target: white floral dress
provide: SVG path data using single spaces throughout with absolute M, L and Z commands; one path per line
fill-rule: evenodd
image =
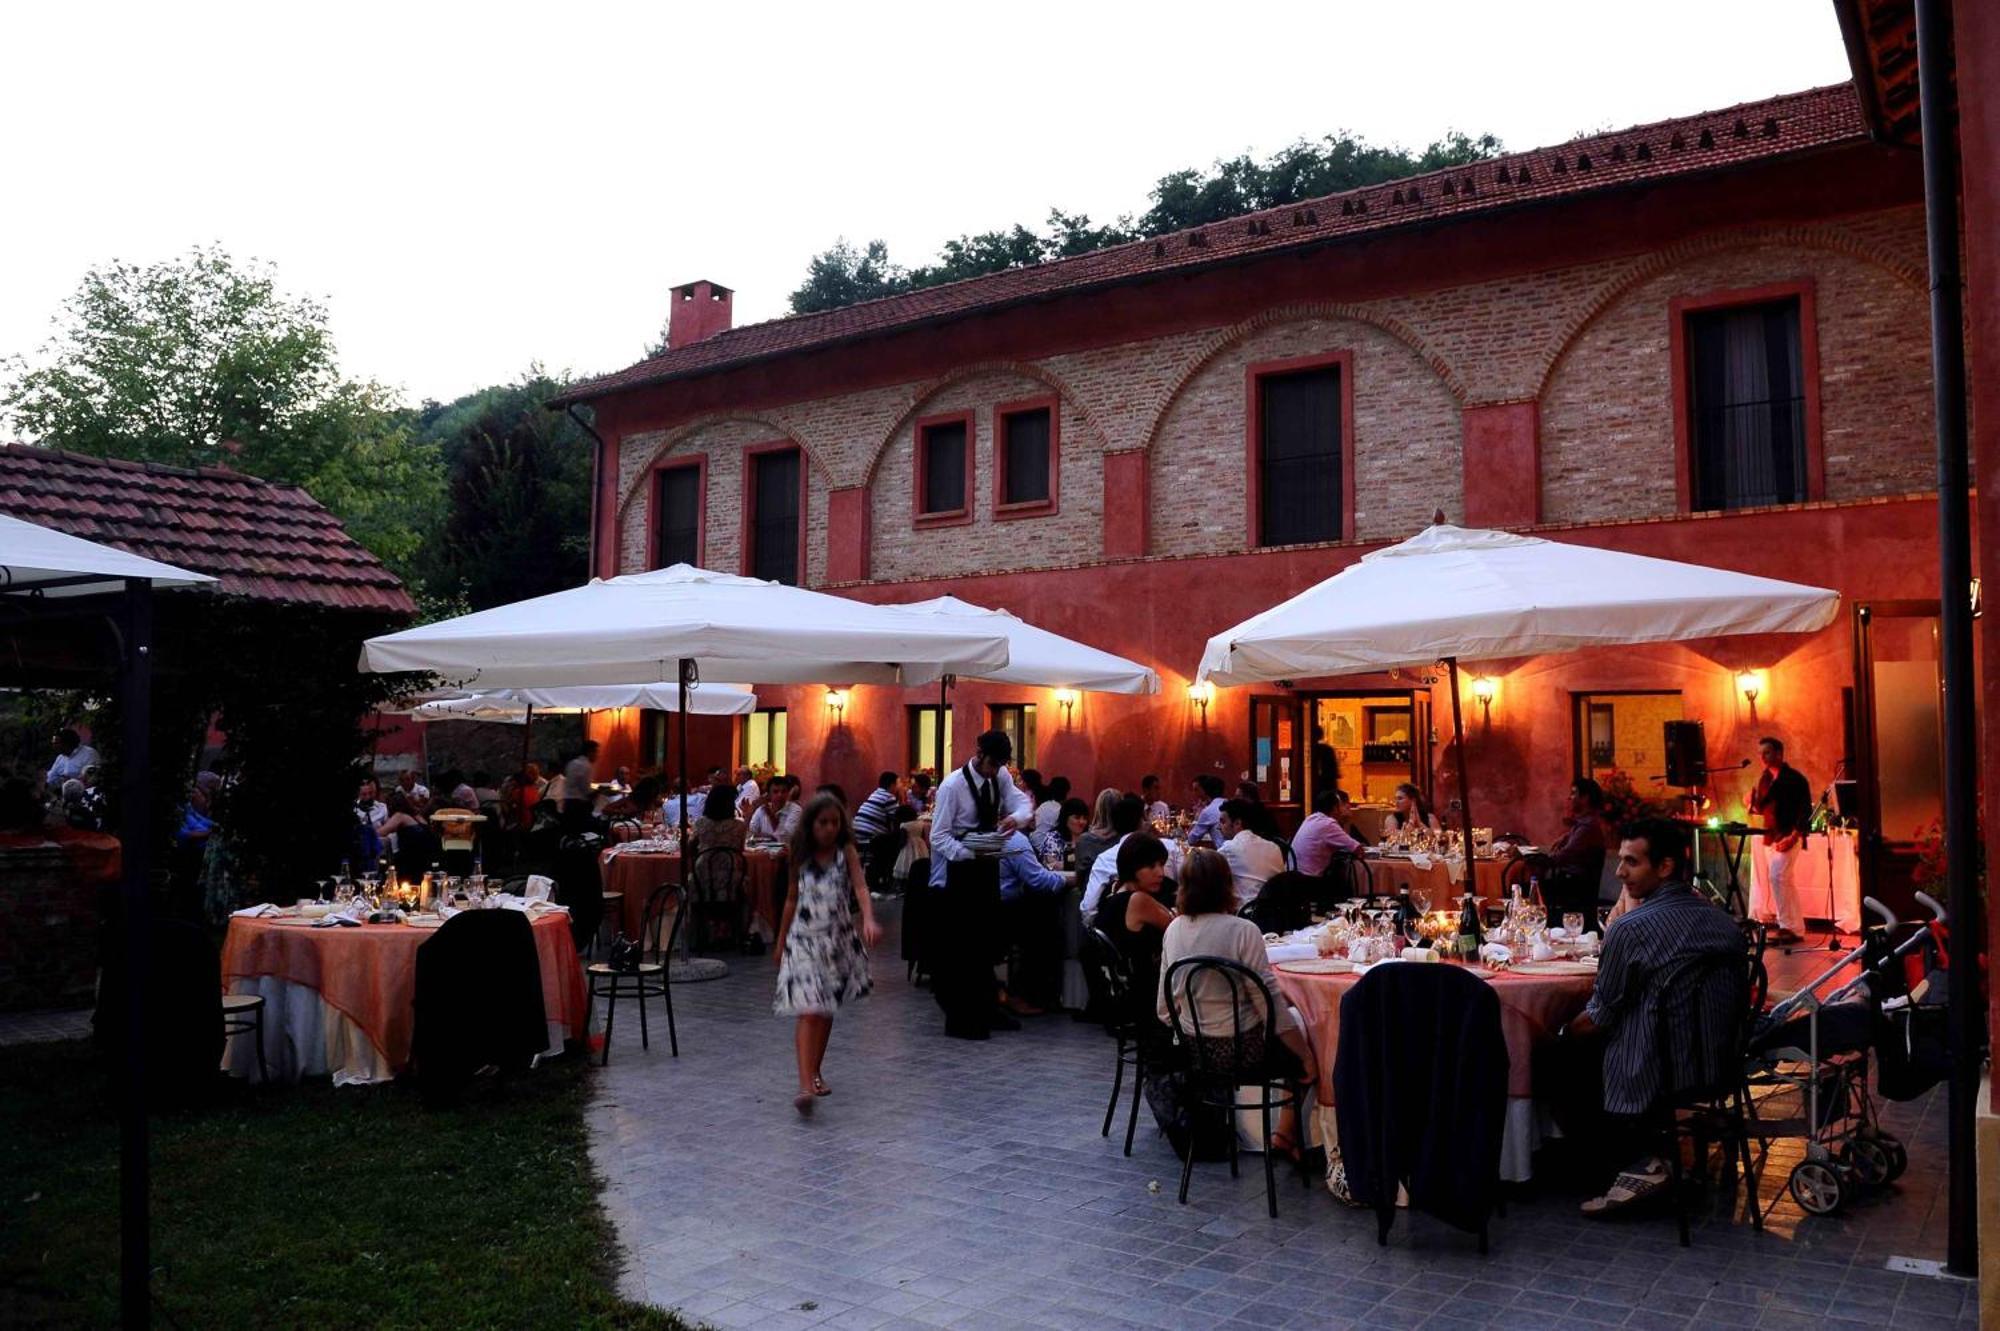
M 827 866 L 810 857 L 798 870 L 798 901 L 786 939 L 777 982 L 774 1012 L 779 1015 L 832 1015 L 841 1005 L 868 994 L 872 988 L 865 949 L 856 921 L 849 880 L 847 855 L 844 849 Z

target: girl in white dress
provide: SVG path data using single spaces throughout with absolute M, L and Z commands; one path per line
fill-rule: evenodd
M 802 1115 L 810 1115 L 818 1098 L 832 1093 L 820 1074 L 835 1011 L 842 1005 L 871 991 L 866 949 L 881 938 L 844 804 L 824 793 L 807 804 L 791 842 L 787 897 L 773 954 L 779 969 L 774 1012 L 796 1017 L 795 1041 L 799 1087 L 793 1106 Z M 854 921 L 857 903 L 861 919 L 858 932 Z

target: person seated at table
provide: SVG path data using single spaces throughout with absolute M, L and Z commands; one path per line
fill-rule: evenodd
M 1110 816 L 1111 828 L 1116 840 L 1091 861 L 1084 893 L 1079 906 L 1081 917 L 1085 920 L 1091 919 L 1104 893 L 1109 890 L 1117 875 L 1117 849 L 1132 835 L 1142 827 L 1144 820 L 1144 803 L 1137 794 L 1124 794 L 1115 801 Z
M 1412 783 L 1405 782 L 1395 787 L 1393 811 L 1383 819 L 1384 833 L 1391 834 L 1422 828 L 1435 835 L 1442 831 L 1441 822 L 1419 788 Z
M 1291 842 L 1297 872 L 1312 876 L 1322 876 L 1336 853 L 1358 853 L 1361 845 L 1348 831 L 1344 823 L 1350 803 L 1347 792 L 1331 786 L 1315 788 L 1312 801 L 1313 810 L 1302 822 Z
M 1557 1121 L 1604 1172 L 1618 1171 L 1609 1189 L 1581 1206 L 1585 1216 L 1604 1216 L 1667 1192 L 1670 1174 L 1667 1162 L 1650 1151 L 1650 1112 L 1663 1094 L 1699 1085 L 1711 1055 L 1677 1040 L 1659 1041 L 1665 982 L 1684 964 L 1703 957 L 1742 959 L 1745 943 L 1736 921 L 1690 885 L 1688 833 L 1673 821 L 1650 817 L 1620 827 L 1617 874 L 1635 906 L 1606 930 L 1591 997 L 1583 1012 L 1564 1027 L 1547 1054 L 1548 1082 Z M 1708 996 L 1691 996 L 1686 1002 L 1710 1002 Z
M 685 790 L 682 778 L 676 777 L 670 781 L 668 797 L 663 800 L 661 807 L 661 815 L 663 826 L 667 828 L 678 828 L 688 817 L 690 802 Z
M 1221 840 L 1218 824 L 1222 807 L 1224 786 L 1221 779 L 1210 773 L 1197 774 L 1191 784 L 1196 814 L 1187 834 L 1189 845 L 1204 840 L 1211 846 L 1219 845 Z
M 1154 773 L 1143 776 L 1140 784 L 1139 793 L 1146 806 L 1146 816 L 1149 822 L 1163 822 L 1172 816 L 1172 811 L 1163 798 L 1160 777 Z
M 1025 832 L 1016 830 L 1006 835 L 999 858 L 1000 940 L 1010 960 L 1009 983 L 1001 998 L 1002 1005 L 1017 1015 L 1037 1016 L 1060 1004 L 1060 972 L 1065 937 L 1058 914 L 1062 895 L 1074 881 L 1074 873 L 1050 869 L 1041 862 Z
M 473 870 L 478 815 L 476 793 L 470 785 L 462 783 L 454 788 L 444 804 L 430 815 L 430 822 L 437 836 L 445 872 L 457 876 L 469 875 Z
M 1233 1002 L 1238 994 L 1257 1007 L 1254 991 L 1232 990 L 1223 976 L 1211 972 L 1178 979 L 1186 991 L 1175 993 L 1183 1038 L 1195 1039 L 1197 1013 L 1205 1065 L 1259 1073 L 1303 1091 L 1315 1078 L 1312 1051 L 1282 995 L 1260 929 L 1239 915 L 1231 867 L 1219 852 L 1199 848 L 1190 852 L 1182 866 L 1176 901 L 1177 915 L 1163 933 L 1155 1011 L 1162 1024 L 1172 1021 L 1165 982 L 1174 963 L 1187 957 L 1214 956 L 1241 963 L 1259 976 L 1273 999 L 1276 1011 L 1241 1011 Z M 1296 1161 L 1300 1154 L 1296 1105 L 1282 1109 L 1270 1141 L 1270 1148 Z M 1234 1032 L 1240 1020 L 1243 1041 L 1238 1045 Z
M 81 778 L 69 778 L 62 783 L 60 796 L 64 820 L 69 827 L 93 831 L 102 830 L 101 808 L 93 809 L 88 800 L 86 788 Z
M 844 787 L 837 783 L 825 782 L 815 787 L 815 795 L 830 795 L 841 802 L 843 808 L 848 807 L 848 802 Z
M 515 798 L 511 811 L 516 829 L 524 833 L 532 830 L 535 822 L 535 810 L 541 799 L 544 786 L 539 766 L 533 761 L 526 763 L 516 779 Z
M 905 801 L 908 807 L 920 816 L 929 812 L 934 782 L 928 772 L 915 772 L 908 777 Z
M 758 807 L 751 817 L 748 827 L 748 837 L 764 840 L 789 842 L 801 816 L 800 808 L 792 802 L 792 790 L 788 779 L 775 775 L 768 783 Z
M 853 834 L 857 845 L 865 855 L 868 846 L 875 838 L 887 832 L 895 823 L 895 812 L 901 803 L 899 774 L 886 770 L 879 773 L 877 785 L 853 813 Z
M 693 824 L 693 836 L 696 853 L 719 847 L 743 851 L 747 838 L 747 825 L 737 815 L 738 788 L 734 783 L 724 780 L 713 785 L 708 793 L 700 815 Z
M 1230 800 L 1223 803 L 1219 819 L 1219 832 L 1223 839 L 1219 849 L 1234 875 L 1235 894 L 1240 908 L 1253 903 L 1267 880 L 1285 871 L 1286 866 L 1282 847 L 1257 832 L 1254 825 L 1260 807 L 1244 800 Z
M 1038 830 L 1031 839 L 1037 853 L 1046 859 L 1053 858 L 1065 863 L 1082 864 L 1073 855 L 1075 843 L 1088 827 L 1090 820 L 1090 809 L 1081 799 L 1072 796 L 1065 798 L 1053 823 L 1046 830 Z
M 1590 916 L 1593 924 L 1606 853 L 1605 796 L 1597 781 L 1584 776 L 1572 783 L 1563 804 L 1564 830 L 1547 852 L 1554 869 L 1540 884 L 1550 922 L 1559 923 L 1563 914 L 1573 912 Z
M 1251 815 L 1247 825 L 1259 836 L 1274 843 L 1284 840 L 1278 827 L 1275 816 L 1264 802 L 1261 787 L 1253 781 L 1243 781 L 1238 784 L 1235 798 L 1248 806 Z
M 1118 848 L 1115 886 L 1100 900 L 1091 924 L 1113 942 L 1129 973 L 1135 1011 L 1123 1014 L 1164 1036 L 1166 1031 L 1153 1012 L 1153 1000 L 1160 987 L 1160 959 L 1165 931 L 1174 919 L 1171 890 L 1165 878 L 1169 859 L 1165 844 L 1148 832 L 1134 833 Z
M 1068 777 L 1059 775 L 1050 779 L 1042 790 L 1042 797 L 1036 804 L 1033 832 L 1038 833 L 1054 828 L 1061 814 L 1062 805 L 1069 799 L 1072 787 Z
M 390 794 L 390 816 L 383 826 L 385 837 L 394 837 L 392 859 L 399 877 L 408 880 L 418 879 L 433 866 L 441 864 L 442 846 L 438 833 L 400 788 Z
M 405 769 L 397 777 L 398 788 L 413 806 L 429 801 L 431 794 L 429 788 L 420 780 L 418 772 L 414 769 Z
M 735 778 L 737 789 L 737 806 L 738 816 L 747 820 L 759 805 L 762 799 L 763 792 L 750 767 L 742 765 L 736 769 Z
M 1087 872 L 1096 862 L 1098 856 L 1115 845 L 1119 838 L 1112 826 L 1112 813 L 1121 795 L 1118 789 L 1106 786 L 1096 797 L 1088 825 L 1082 834 L 1073 839 L 1073 849 L 1079 869 Z
M 662 807 L 661 783 L 659 777 L 647 776 L 640 779 L 630 792 L 608 803 L 602 810 L 602 815 L 614 826 L 629 826 L 634 836 Z

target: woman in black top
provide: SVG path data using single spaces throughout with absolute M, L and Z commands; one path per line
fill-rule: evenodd
M 1167 903 L 1173 893 L 1164 876 L 1169 857 L 1161 840 L 1146 832 L 1134 832 L 1126 838 L 1117 851 L 1117 880 L 1098 905 L 1092 924 L 1110 939 L 1124 961 L 1131 979 L 1133 1014 L 1145 1025 L 1155 1024 L 1152 997 L 1158 989 L 1162 938 L 1174 915 Z

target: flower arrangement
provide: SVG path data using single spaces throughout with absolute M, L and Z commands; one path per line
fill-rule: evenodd
M 1629 773 L 1621 769 L 1613 769 L 1600 783 L 1605 796 L 1605 817 L 1613 827 L 1641 818 L 1656 817 L 1671 817 L 1676 811 L 1673 802 L 1647 796 L 1637 790 Z

